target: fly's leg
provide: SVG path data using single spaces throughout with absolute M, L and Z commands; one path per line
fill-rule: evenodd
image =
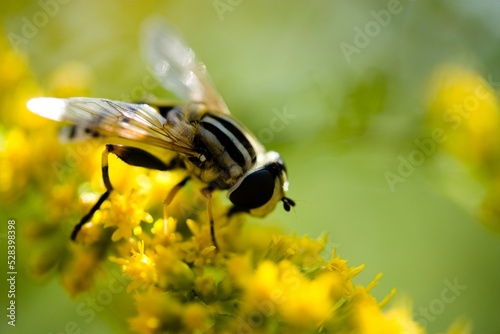
M 184 166 L 180 158 L 175 158 L 167 164 L 155 156 L 139 148 L 120 145 L 107 144 L 102 154 L 102 172 L 103 182 L 107 191 L 102 194 L 98 200 L 90 210 L 80 221 L 74 228 L 71 235 L 71 239 L 74 241 L 82 227 L 89 221 L 102 204 L 109 196 L 113 188 L 109 179 L 108 157 L 109 153 L 112 153 L 129 165 L 142 167 L 150 169 L 161 170 L 168 170 L 176 168 L 183 168 Z
M 207 207 L 208 215 L 210 226 L 211 239 L 214 246 L 217 251 L 219 248 L 216 240 L 215 233 L 215 229 L 213 216 L 211 203 L 213 188 L 211 187 L 207 187 L 202 190 L 203 194 L 207 200 Z
M 165 199 L 163 203 L 164 228 L 164 230 L 165 236 L 168 232 L 168 223 L 167 219 L 168 217 L 167 212 L 167 208 L 171 203 L 175 196 L 182 187 L 189 181 L 190 177 L 188 176 L 172 188 Z
M 100 207 L 104 201 L 108 198 L 110 194 L 113 189 L 109 178 L 108 163 L 108 156 L 110 152 L 110 145 L 106 145 L 106 146 L 102 154 L 102 175 L 104 184 L 106 188 L 106 192 L 102 194 L 98 200 L 90 210 L 80 221 L 74 228 L 71 234 L 71 240 L 75 241 L 77 236 L 79 232 L 83 226 L 85 224 L 91 219 L 94 214 Z

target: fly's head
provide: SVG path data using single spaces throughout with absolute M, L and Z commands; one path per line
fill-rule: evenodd
M 284 195 L 288 189 L 288 184 L 284 162 L 277 152 L 270 151 L 265 154 L 264 162 L 256 167 L 250 170 L 235 184 L 229 189 L 228 194 L 229 199 L 235 206 L 244 210 L 255 216 L 264 216 L 273 211 L 277 203 L 281 201 L 286 211 L 290 211 L 291 206 L 295 206 L 295 202 Z

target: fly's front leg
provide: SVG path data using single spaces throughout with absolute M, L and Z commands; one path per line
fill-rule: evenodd
M 168 194 L 163 203 L 164 228 L 164 230 L 165 236 L 168 232 L 168 219 L 167 221 L 168 216 L 167 212 L 167 208 L 171 203 L 178 191 L 189 181 L 190 177 L 188 176 L 183 179 L 183 180 L 173 187 L 169 193 Z
M 214 246 L 217 251 L 219 248 L 216 240 L 215 233 L 214 221 L 213 216 L 211 202 L 212 197 L 212 193 L 214 189 L 213 187 L 207 187 L 201 190 L 203 194 L 207 200 L 207 207 L 208 215 L 210 226 L 211 239 Z
M 135 166 L 158 170 L 166 170 L 183 167 L 183 164 L 180 158 L 175 158 L 167 164 L 155 156 L 139 148 L 120 145 L 107 144 L 102 154 L 102 172 L 103 182 L 106 188 L 106 192 L 103 194 L 91 209 L 80 221 L 74 228 L 70 239 L 75 240 L 80 230 L 92 217 L 95 212 L 99 209 L 102 204 L 109 196 L 113 188 L 110 181 L 108 167 L 108 157 L 109 153 L 113 153 L 124 162 L 130 165 Z

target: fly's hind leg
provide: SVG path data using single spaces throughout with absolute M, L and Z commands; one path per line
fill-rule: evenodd
M 98 200 L 90 210 L 80 221 L 73 229 L 71 236 L 71 240 L 75 241 L 77 236 L 79 232 L 83 226 L 85 224 L 91 219 L 94 214 L 100 207 L 104 201 L 108 198 L 110 194 L 113 189 L 109 178 L 108 163 L 108 156 L 110 152 L 110 145 L 107 145 L 102 154 L 102 176 L 104 184 L 106 188 L 106 192 L 102 194 Z
M 75 240 L 80 230 L 92 217 L 102 204 L 109 196 L 113 188 L 110 181 L 108 167 L 108 157 L 109 153 L 112 153 L 129 165 L 142 167 L 150 169 L 163 170 L 167 170 L 182 167 L 182 161 L 175 157 L 168 165 L 153 155 L 139 148 L 120 145 L 107 144 L 102 154 L 102 172 L 103 182 L 107 191 L 102 194 L 98 200 L 90 210 L 80 221 L 74 228 L 70 239 Z

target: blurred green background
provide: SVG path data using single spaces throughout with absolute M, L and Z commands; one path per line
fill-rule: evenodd
M 460 315 L 472 320 L 474 333 L 500 333 L 500 236 L 482 226 L 474 217 L 474 210 L 484 191 L 464 165 L 455 161 L 442 163 L 441 152 L 434 154 L 391 191 L 384 173 L 397 171 L 400 155 L 407 157 L 416 147 L 414 141 L 424 137 L 429 78 L 437 66 L 450 62 L 474 69 L 497 90 L 500 83 L 500 1 L 445 1 L 345 0 L 296 2 L 286 1 L 217 0 L 213 1 L 121 1 L 42 0 L 38 2 L 1 1 L 0 12 L 4 33 L 11 37 L 11 46 L 26 54 L 31 71 L 42 88 L 48 85 L 48 77 L 64 63 L 77 62 L 87 67 L 92 75 L 90 96 L 117 99 L 139 98 L 148 72 L 139 50 L 140 25 L 151 15 L 159 15 L 178 28 L 204 63 L 233 114 L 251 129 L 269 148 L 280 152 L 287 164 L 290 183 L 289 196 L 297 202 L 295 210 L 288 214 L 280 208 L 264 220 L 249 219 L 249 223 L 278 224 L 288 231 L 317 237 L 326 232 L 330 237 L 325 257 L 333 248 L 352 265 L 366 264 L 366 270 L 356 279 L 366 285 L 379 271 L 385 274 L 373 293 L 381 300 L 395 286 L 398 291 L 396 299 L 406 296 L 413 302 L 414 316 L 431 334 L 443 331 Z M 32 280 L 21 265 L 27 261 L 21 240 L 19 256 L 17 333 L 51 333 L 72 332 L 64 326 L 73 321 L 85 333 L 100 333 L 123 330 L 123 320 L 110 309 L 103 310 L 90 324 L 74 312 L 80 302 L 69 300 L 55 276 L 41 282 Z M 443 290 L 456 281 L 461 286 L 452 302 L 443 301 Z M 12 34 L 23 36 L 27 20 L 40 25 L 29 37 L 13 43 Z M 5 222 L 19 209 L 2 207 L 2 229 Z M 2 230 L 0 267 L 4 268 L 5 230 Z M 273 127 L 277 113 L 289 116 Z M 6 322 L 3 314 L 0 331 L 6 334 Z M 0 299 L 4 310 L 6 297 L 3 288 Z M 160 88 L 154 88 L 155 95 L 166 95 Z

